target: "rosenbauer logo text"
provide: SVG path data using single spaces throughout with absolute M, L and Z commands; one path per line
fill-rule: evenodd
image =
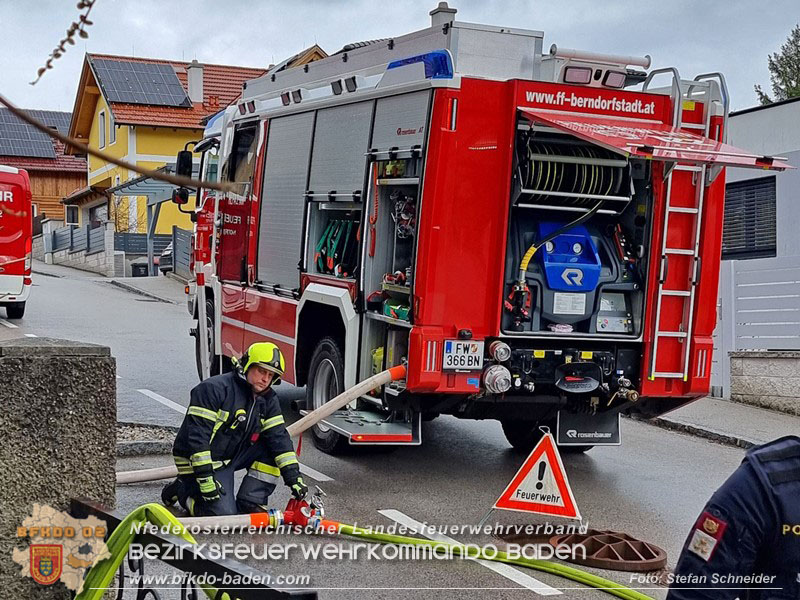
M 631 114 L 654 115 L 656 103 L 652 101 L 646 103 L 641 100 L 630 101 L 614 97 L 610 98 L 604 98 L 600 96 L 591 97 L 578 95 L 573 92 L 560 91 L 553 93 L 526 91 L 526 100 L 531 103 L 543 104 L 555 106 L 569 106 L 573 108 L 585 108 L 599 110 L 620 112 Z

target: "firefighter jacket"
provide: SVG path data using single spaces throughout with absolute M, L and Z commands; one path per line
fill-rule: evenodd
M 288 486 L 294 483 L 299 475 L 299 465 L 290 436 L 286 430 L 277 395 L 271 389 L 264 395 L 256 396 L 247 382 L 236 371 L 211 377 L 191 390 L 190 404 L 173 446 L 173 456 L 180 475 L 208 476 L 213 470 L 221 468 L 254 444 L 261 444 L 264 448 L 264 455 L 260 461 L 277 467 Z
M 689 535 L 673 575 L 676 579 L 670 589 L 667 600 L 710 599 L 719 600 L 741 598 L 764 600 L 800 599 L 800 437 L 787 436 L 749 450 L 741 465 L 712 497 Z

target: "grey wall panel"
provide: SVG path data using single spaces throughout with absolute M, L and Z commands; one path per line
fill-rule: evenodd
M 379 99 L 377 103 L 371 148 L 381 150 L 395 147 L 402 148 L 424 144 L 428 123 L 429 91 L 422 91 Z
M 314 121 L 314 114 L 310 112 L 273 119 L 270 123 L 269 128 L 263 190 L 262 190 L 258 250 L 258 279 L 264 283 L 294 288 L 299 286 L 298 262 L 300 258 L 302 225 L 304 208 L 304 197 Z
M 325 109 L 318 111 L 317 120 L 314 137 L 314 146 L 309 187 L 314 193 L 326 193 L 334 191 L 347 194 L 362 189 L 364 180 L 370 128 L 371 124 L 373 103 L 368 101 Z

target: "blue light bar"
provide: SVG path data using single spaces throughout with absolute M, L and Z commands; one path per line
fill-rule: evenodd
M 394 61 L 387 66 L 387 70 L 401 67 L 421 62 L 424 63 L 425 71 L 425 77 L 428 79 L 452 79 L 454 72 L 450 53 L 446 50 L 438 50 Z

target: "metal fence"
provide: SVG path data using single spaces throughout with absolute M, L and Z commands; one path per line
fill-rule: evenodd
M 116 251 L 123 251 L 129 254 L 136 254 L 147 255 L 147 235 L 143 233 L 114 233 L 114 245 Z M 172 240 L 172 234 L 155 234 L 153 238 L 154 242 L 154 252 L 156 256 L 160 255 L 166 247 Z
M 192 276 L 190 267 L 192 251 L 192 232 L 173 226 L 172 240 L 173 246 L 173 268 L 175 274 L 185 279 L 189 280 Z
M 82 251 L 91 254 L 104 251 L 105 241 L 105 226 L 93 228 L 88 224 L 80 227 L 76 226 L 68 226 L 56 229 L 52 233 L 52 251 L 56 251 L 67 250 L 71 252 L 78 252 Z
M 727 396 L 730 382 L 730 364 L 728 353 L 732 351 L 759 350 L 800 350 L 800 256 L 783 257 L 734 261 L 723 261 L 720 282 L 720 289 L 718 307 L 718 323 L 714 336 L 715 357 L 712 366 L 712 386 L 718 395 Z

